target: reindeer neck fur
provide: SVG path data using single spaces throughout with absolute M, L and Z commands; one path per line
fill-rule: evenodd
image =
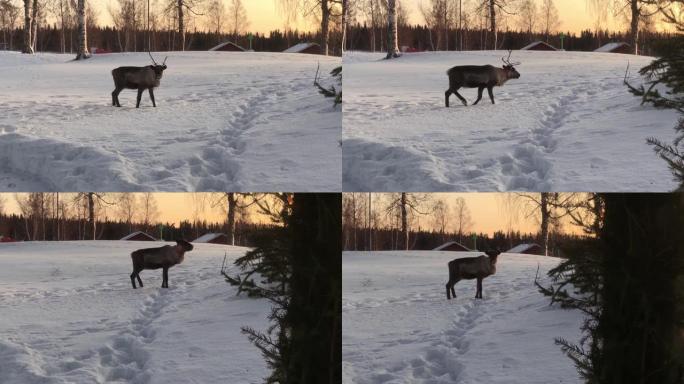
M 183 246 L 179 245 L 174 245 L 176 246 L 173 246 L 175 251 L 178 256 L 178 264 L 182 263 L 184 260 L 184 254 L 186 251 Z

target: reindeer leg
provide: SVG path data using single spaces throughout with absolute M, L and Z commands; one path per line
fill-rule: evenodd
M 451 89 L 448 89 L 445 93 L 445 105 L 448 109 L 449 105 L 449 98 L 452 93 Z
M 492 104 L 496 104 L 495 103 L 493 92 L 493 87 L 489 86 L 491 87 L 488 87 L 488 92 L 490 99 L 492 103 Z
M 166 267 L 164 268 L 163 269 L 163 279 L 162 288 L 168 288 L 168 268 Z
M 142 283 L 140 276 L 139 277 L 139 272 L 140 271 L 136 272 L 136 276 L 138 281 L 141 288 L 143 287 L 143 281 Z
M 112 93 L 112 100 L 113 106 L 120 107 L 118 96 L 120 93 L 122 89 L 123 88 L 116 87 L 114 91 Z
M 141 100 L 142 94 L 144 90 L 144 88 L 138 88 L 137 99 L 136 108 L 140 108 L 139 107 Z
M 482 278 L 477 278 L 477 287 L 476 298 L 482 298 Z
M 451 281 L 449 281 L 446 285 L 446 291 L 447 299 L 450 300 L 451 298 L 450 294 L 451 290 L 452 288 L 453 290 L 453 285 L 451 285 Z
M 132 283 L 133 289 L 136 289 L 135 278 L 135 274 L 136 276 L 135 270 L 130 276 L 130 278 Z
M 479 102 L 482 98 L 484 87 L 479 87 L 478 90 L 478 97 L 476 101 L 472 104 L 475 105 L 479 103 Z
M 468 104 L 466 99 L 455 90 L 452 89 L 452 92 L 460 99 L 464 106 L 467 106 Z
M 155 99 L 154 97 L 153 88 L 149 88 L 149 94 L 153 104 L 153 107 L 156 107 Z

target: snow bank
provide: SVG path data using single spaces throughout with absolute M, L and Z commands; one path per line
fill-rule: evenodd
M 501 65 L 502 51 L 477 51 L 473 52 L 436 52 L 406 54 L 396 60 L 384 61 L 381 54 L 355 52 L 345 53 L 345 101 L 343 121 L 343 190 L 348 191 L 498 191 L 517 190 L 542 191 L 671 191 L 676 187 L 668 168 L 646 143 L 648 137 L 655 136 L 667 142 L 674 138 L 675 112 L 640 105 L 640 100 L 629 93 L 622 82 L 628 59 L 632 68 L 638 68 L 652 61 L 650 57 L 579 52 L 515 51 L 512 59 L 523 62 L 518 68 L 522 77 L 494 90 L 497 105 L 492 105 L 486 96 L 477 106 L 463 107 L 452 95 L 450 108 L 444 107 L 444 92 L 448 86 L 447 69 L 456 65 L 486 64 Z M 477 96 L 477 89 L 464 89 L 461 93 L 471 104 Z M 637 84 L 641 79 L 632 77 L 632 81 Z
M 123 108 L 111 107 L 112 69 L 124 65 L 146 65 L 151 62 L 147 53 L 103 54 L 82 62 L 71 62 L 72 55 L 45 54 L 23 55 L 13 52 L 0 52 L 0 158 L 0 190 L 15 191 L 24 184 L 36 190 L 153 191 L 205 191 L 209 190 L 260 191 L 287 190 L 306 191 L 339 190 L 341 182 L 341 108 L 334 109 L 331 100 L 323 98 L 312 84 L 318 61 L 324 74 L 340 64 L 340 58 L 279 53 L 231 52 L 169 52 L 153 54 L 158 58 L 168 55 L 167 66 L 161 85 L 155 92 L 157 107 L 153 109 L 147 93 L 143 97 L 140 110 L 135 108 L 135 91 L 125 90 L 119 95 Z M 31 183 L 12 179 L 21 174 L 30 175 Z M 21 147 L 7 155 L 8 147 L 16 148 Z M 68 159 L 54 158 L 60 154 Z
M 83 241 L 79 242 L 27 242 L 0 245 L 0 379 L 3 384 L 43 383 L 47 384 L 136 383 L 212 383 L 226 381 L 242 384 L 262 382 L 268 371 L 259 351 L 240 332 L 240 327 L 246 325 L 265 330 L 270 306 L 267 301 L 235 296 L 235 289 L 226 283 L 219 272 L 225 251 L 230 262 L 246 253 L 246 248 L 198 244 L 182 263 L 169 271 L 169 289 L 161 289 L 161 271 L 142 271 L 141 276 L 145 285 L 142 289 L 133 290 L 129 278 L 131 267 L 130 252 L 138 248 L 156 246 L 152 243 L 120 241 Z
M 447 302 L 445 288 L 448 277 L 447 262 L 455 258 L 475 256 L 482 253 L 422 251 L 407 252 L 345 252 L 343 256 L 343 384 L 411 383 L 516 384 L 581 383 L 571 362 L 554 343 L 556 336 L 578 341 L 582 317 L 579 312 L 550 307 L 548 299 L 542 296 L 533 285 L 538 264 L 542 281 L 546 283 L 545 272 L 559 263 L 557 258 L 515 254 L 502 254 L 499 258 L 496 274 L 483 281 L 484 300 L 474 299 L 476 281 L 462 281 L 456 284 L 457 298 Z

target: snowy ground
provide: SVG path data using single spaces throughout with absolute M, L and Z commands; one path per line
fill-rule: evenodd
M 225 250 L 231 261 L 245 253 L 245 248 L 197 244 L 182 263 L 169 270 L 169 289 L 161 289 L 161 271 L 142 271 L 141 276 L 145 287 L 133 291 L 129 277 L 131 270 L 130 252 L 136 249 L 158 245 L 149 242 L 93 241 L 87 242 L 44 242 L 0 244 L 0 382 L 4 384 L 179 383 L 261 383 L 268 372 L 260 353 L 240 332 L 240 327 L 248 325 L 260 330 L 268 326 L 266 319 L 270 306 L 267 301 L 235 296 L 235 289 L 225 282 L 219 272 Z
M 341 62 L 340 58 L 280 53 L 189 52 L 155 53 L 158 62 L 169 56 L 161 85 L 155 92 L 157 108 L 153 108 L 147 92 L 143 96 L 140 109 L 135 108 L 136 91 L 124 90 L 119 97 L 122 108 L 111 107 L 113 84 L 111 70 L 117 66 L 151 64 L 147 53 L 97 55 L 83 62 L 72 62 L 73 55 L 46 54 L 24 55 L 14 52 L 0 52 L 0 191 L 59 190 L 132 191 L 196 191 L 219 190 L 267 191 L 278 190 L 312 191 L 339 190 L 341 182 L 341 108 L 333 109 L 333 102 L 319 94 L 312 84 L 318 61 L 324 75 Z
M 500 65 L 503 52 L 475 51 L 407 54 L 396 60 L 384 61 L 381 54 L 353 52 L 345 54 L 345 101 L 343 121 L 343 190 L 348 191 L 494 191 L 517 190 L 547 191 L 672 191 L 676 186 L 665 162 L 654 154 L 646 139 L 652 136 L 672 142 L 677 115 L 673 112 L 640 105 L 640 100 L 629 93 L 623 83 L 627 62 L 631 63 L 632 83 L 640 84 L 636 71 L 649 62 L 651 58 L 628 55 L 578 52 L 514 52 L 511 60 L 523 62 L 518 68 L 521 77 L 493 90 L 497 105 L 491 105 L 486 92 L 479 105 L 464 107 L 452 94 L 448 110 L 444 105 L 444 93 L 448 87 L 447 69 L 455 65 L 484 64 Z M 477 95 L 477 89 L 462 89 L 461 93 L 472 105 Z
M 580 383 L 573 364 L 554 343 L 554 338 L 563 337 L 574 342 L 579 339 L 582 317 L 579 312 L 549 307 L 547 298 L 539 294 L 533 283 L 538 264 L 543 282 L 546 271 L 558 263 L 559 259 L 517 254 L 502 254 L 497 265 L 497 273 L 483 281 L 483 300 L 474 299 L 476 284 L 475 280 L 461 281 L 455 285 L 457 298 L 447 302 L 445 286 L 448 279 L 447 262 L 452 259 L 482 254 L 427 251 L 408 252 L 346 252 L 343 256 L 343 384 L 391 384 L 525 384 Z

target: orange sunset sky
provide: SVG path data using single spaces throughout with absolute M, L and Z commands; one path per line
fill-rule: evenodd
M 430 197 L 445 199 L 451 202 L 458 197 L 463 197 L 470 211 L 473 223 L 471 231 L 491 234 L 496 230 L 506 231 L 508 227 L 507 215 L 503 205 L 503 197 L 506 193 L 434 193 Z M 182 220 L 192 220 L 194 208 L 193 193 L 154 193 L 159 211 L 159 220 L 165 222 L 178 223 Z M 538 221 L 533 217 L 526 217 L 521 213 L 513 222 L 512 227 L 522 232 L 537 232 L 539 227 Z M 225 221 L 225 215 L 220 208 L 212 208 L 207 203 L 201 217 L 210 222 L 221 222 Z M 0 198 L 4 201 L 5 213 L 19 213 L 14 193 L 0 193 Z M 415 227 L 428 228 L 432 225 L 431 215 L 419 217 Z M 563 228 L 565 232 L 580 233 L 580 229 L 572 225 L 566 221 Z M 251 221 L 263 221 L 265 218 L 253 212 L 250 216 Z M 107 217 L 116 217 L 115 208 L 108 208 Z M 374 194 L 374 201 L 382 194 Z M 207 193 L 201 193 L 196 195 L 210 195 Z
M 278 4 L 280 4 L 278 0 L 243 0 L 242 2 L 246 10 L 249 26 L 247 29 L 251 32 L 266 33 L 276 29 L 283 30 L 284 21 L 284 17 Z M 112 7 L 117 7 L 118 0 L 99 0 L 90 2 L 96 7 L 99 17 L 99 24 L 112 25 L 112 19 L 108 9 Z M 314 18 L 300 16 L 295 25 L 299 30 L 314 30 L 318 28 L 317 22 Z M 199 30 L 204 28 L 203 19 L 197 22 Z M 152 4 L 156 3 L 161 3 L 160 0 L 149 0 Z M 224 0 L 224 5 L 228 8 L 229 0 Z M 198 16 L 199 20 L 204 17 Z

